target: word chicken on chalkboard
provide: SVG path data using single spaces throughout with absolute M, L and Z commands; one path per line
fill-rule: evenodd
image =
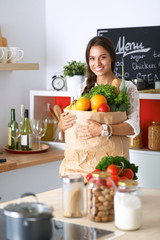
M 106 37 L 110 39 L 114 45 L 116 53 L 116 60 L 115 73 L 117 77 L 122 78 L 122 63 L 124 60 L 124 67 L 125 75 L 124 73 L 125 80 L 139 79 L 143 79 L 146 84 L 146 89 L 150 89 L 154 88 L 155 82 L 156 80 L 160 79 L 160 26 L 155 26 L 151 27 L 141 27 L 125 28 L 103 29 L 97 29 L 97 35 Z

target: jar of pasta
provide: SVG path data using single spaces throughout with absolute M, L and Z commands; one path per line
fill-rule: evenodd
M 82 217 L 84 213 L 84 194 L 83 196 L 84 190 L 84 180 L 82 176 L 80 175 L 67 175 L 62 177 L 63 187 L 62 186 L 63 198 L 63 213 L 64 217 L 72 218 L 73 217 Z
M 114 194 L 114 187 L 115 187 L 114 183 L 111 179 L 110 177 L 110 173 L 105 172 L 101 171 L 103 172 L 96 172 L 92 174 L 92 177 L 88 184 L 88 216 L 90 220 L 97 222 L 105 222 L 112 221 L 114 218 L 114 208 L 113 204 Z
M 140 132 L 137 136 L 132 138 L 131 136 L 129 139 L 129 148 L 137 149 L 141 149 L 143 147 L 142 144 L 142 127 L 140 127 Z
M 148 148 L 151 150 L 160 150 L 160 122 L 152 121 L 151 126 L 149 126 L 148 131 Z

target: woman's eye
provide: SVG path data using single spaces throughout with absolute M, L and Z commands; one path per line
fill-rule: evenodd
M 95 59 L 92 57 L 89 58 L 90 62 L 91 61 Z
M 105 56 L 101 56 L 101 59 L 105 59 L 107 57 Z

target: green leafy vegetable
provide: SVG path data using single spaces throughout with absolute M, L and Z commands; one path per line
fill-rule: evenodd
M 103 157 L 96 167 L 96 169 L 101 169 L 102 171 L 106 171 L 107 167 L 112 164 L 115 164 L 121 167 L 128 168 L 129 168 L 133 171 L 134 175 L 134 178 L 132 179 L 136 180 L 137 179 L 137 175 L 136 174 L 138 171 L 138 166 L 137 166 L 134 164 L 129 162 L 128 160 L 121 156 L 117 156 L 113 157 L 114 156 L 106 157 L 108 156 L 104 157 Z
M 115 90 L 116 88 L 107 84 L 105 85 L 101 84 L 99 85 L 94 87 L 87 93 L 83 94 L 83 97 L 90 99 L 94 96 L 97 95 L 104 95 L 102 96 L 106 97 L 108 104 L 111 108 L 112 105 L 112 109 L 117 111 L 121 111 L 120 105 L 124 103 L 126 107 L 126 111 L 130 106 L 129 98 L 127 94 L 127 93 L 122 92 L 120 91 L 118 95 L 115 94 Z M 123 107 L 122 109 L 124 109 Z

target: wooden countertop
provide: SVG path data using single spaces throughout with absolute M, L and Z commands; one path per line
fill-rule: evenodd
M 65 218 L 63 217 L 62 208 L 62 189 L 56 189 L 54 190 L 38 194 L 37 195 L 38 198 L 40 202 L 42 202 L 46 204 L 53 205 L 54 209 L 54 215 L 55 219 L 82 225 L 90 226 L 99 228 L 107 230 L 117 231 L 122 233 L 123 235 L 119 237 L 115 238 L 118 240 L 150 240 L 148 239 L 159 240 L 160 238 L 160 190 L 148 189 L 142 189 L 143 199 L 142 222 L 142 226 L 139 230 L 126 232 L 118 230 L 114 225 L 114 222 L 102 223 L 98 223 L 90 221 L 87 216 L 85 216 L 81 218 Z M 0 208 L 2 208 L 8 204 L 17 201 L 17 200 L 13 201 L 12 201 L 5 203 L 0 204 Z M 29 197 L 26 201 L 33 201 L 33 197 Z
M 26 154 L 22 153 L 12 153 L 8 152 L 5 150 L 3 150 L 3 154 L 0 154 L 0 159 L 5 159 L 8 161 L 5 163 L 0 163 L 0 173 L 17 169 L 29 167 L 37 165 L 42 164 L 48 163 L 61 160 L 64 158 L 64 151 L 56 148 L 52 147 L 51 147 L 47 150 L 45 152 Z

